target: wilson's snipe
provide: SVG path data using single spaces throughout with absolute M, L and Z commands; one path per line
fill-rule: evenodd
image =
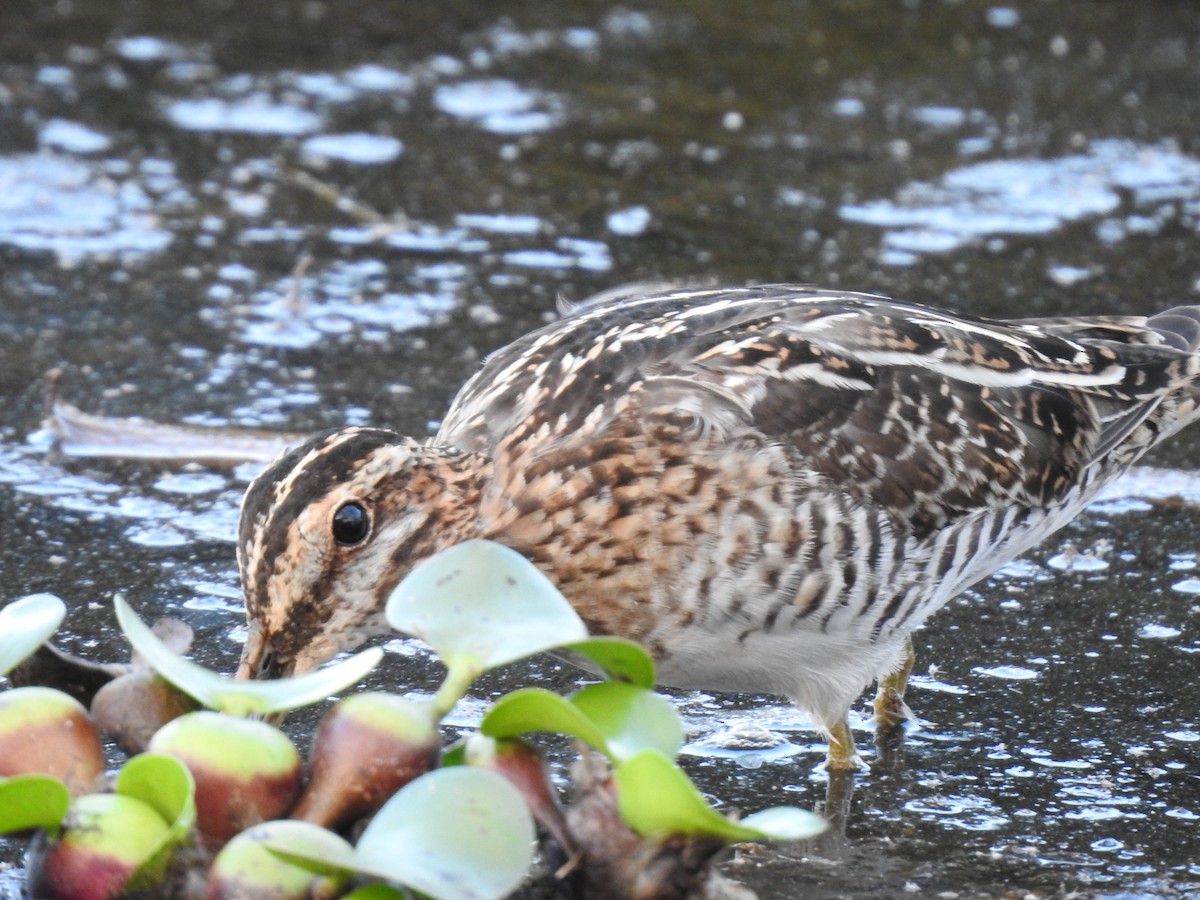
M 1200 308 L 1179 308 L 1151 317 L 993 321 L 963 317 L 867 295 L 770 286 L 713 290 L 678 290 L 588 303 L 494 354 L 458 394 L 436 438 L 424 443 L 378 429 L 352 428 L 322 435 L 278 458 L 250 487 L 243 502 L 238 548 L 250 628 L 240 674 L 261 678 L 302 672 L 387 630 L 381 611 L 392 588 L 422 558 L 466 538 L 487 537 L 523 552 L 561 588 L 594 633 L 621 635 L 644 643 L 658 660 L 661 682 L 682 687 L 786 694 L 812 713 L 829 740 L 832 769 L 858 765 L 846 712 L 868 682 L 883 676 L 877 712 L 896 717 L 912 656 L 907 636 L 947 600 L 1072 519 L 1097 491 L 1157 442 L 1197 417 Z

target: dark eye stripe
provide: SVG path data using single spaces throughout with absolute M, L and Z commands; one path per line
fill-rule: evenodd
M 321 434 L 286 454 L 258 477 L 248 490 L 241 511 L 239 551 L 249 547 L 243 578 L 247 597 L 260 596 L 271 573 L 275 560 L 286 547 L 290 523 L 308 506 L 323 499 L 329 491 L 355 474 L 366 458 L 379 448 L 402 439 L 396 433 L 384 430 L 355 428 Z

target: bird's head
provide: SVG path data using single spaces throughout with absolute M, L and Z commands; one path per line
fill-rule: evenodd
M 417 561 L 470 535 L 478 491 L 472 492 L 469 459 L 465 454 L 427 446 L 386 430 L 357 427 L 321 434 L 281 455 L 250 485 L 242 502 L 238 533 L 238 559 L 247 612 L 248 632 L 238 677 L 264 679 L 303 674 L 339 653 L 389 631 L 383 612 L 392 589 Z

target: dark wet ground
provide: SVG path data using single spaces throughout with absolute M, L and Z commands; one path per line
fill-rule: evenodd
M 121 590 L 148 616 L 167 610 L 190 621 L 211 664 L 230 668 L 241 640 L 232 540 L 238 496 L 254 469 L 45 459 L 39 380 L 61 366 L 66 396 L 86 410 L 169 421 L 302 431 L 366 420 L 426 435 L 480 355 L 546 320 L 556 301 L 638 279 L 792 280 L 870 290 L 989 315 L 1137 312 L 1196 300 L 1200 286 L 1200 11 L 1193 2 L 910 2 L 601 3 L 143 2 L 7 0 L 0 8 L 0 555 L 5 599 L 49 589 L 72 604 L 65 644 L 96 658 L 116 653 L 109 598 Z M 861 777 L 841 846 L 769 847 L 728 867 L 765 897 L 1200 897 L 1200 594 L 1197 436 L 1184 435 L 1152 462 L 1173 472 L 1141 472 L 1068 532 L 945 609 L 917 639 L 920 673 L 910 699 L 921 717 L 901 772 Z M 820 746 L 800 716 L 772 698 L 685 696 L 679 701 L 699 744 L 689 762 L 710 794 L 740 808 L 821 802 Z M 770 754 L 714 751 L 713 735 L 757 724 L 787 739 Z M 436 680 L 426 659 L 399 642 L 386 679 L 428 690 Z M 19 861 L 19 847 L 0 841 L 0 858 Z M 0 895 L 17 883 L 0 872 Z

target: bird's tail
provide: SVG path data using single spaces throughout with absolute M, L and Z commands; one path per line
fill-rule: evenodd
M 1094 398 L 1106 424 L 1092 458 L 1097 458 L 1113 453 L 1127 464 L 1154 445 L 1200 418 L 1200 306 L 1179 306 L 1150 316 L 1067 318 L 1028 320 L 1028 324 L 1058 337 L 1110 351 L 1116 363 L 1124 368 L 1124 375 L 1118 382 L 1094 392 Z

